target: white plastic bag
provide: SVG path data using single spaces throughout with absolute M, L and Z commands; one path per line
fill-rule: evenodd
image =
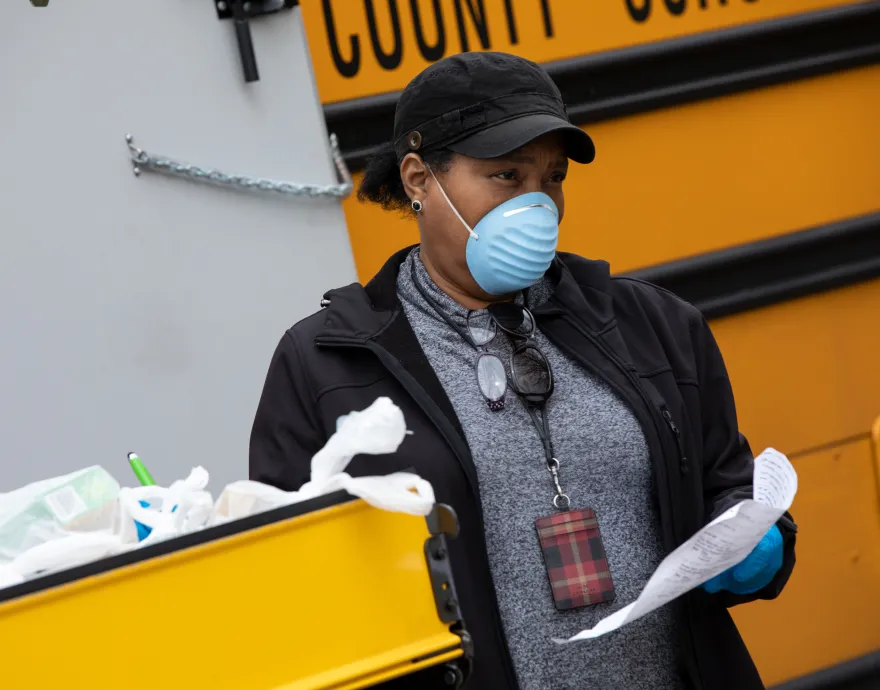
M 416 475 L 402 472 L 384 476 L 354 478 L 344 472 L 351 459 L 358 454 L 385 454 L 397 451 L 407 432 L 402 411 L 387 398 L 381 397 L 365 410 L 351 413 L 340 420 L 336 432 L 328 441 L 324 448 L 314 455 L 311 462 L 311 479 L 297 491 L 287 492 L 258 482 L 248 481 L 235 482 L 227 486 L 218 498 L 210 523 L 217 524 L 340 490 L 344 490 L 381 509 L 423 516 L 430 513 L 435 502 L 434 492 L 430 484 Z
M 37 530 L 42 541 L 36 539 L 32 524 L 30 547 L 19 550 L 15 557 L 0 565 L 0 587 L 12 585 L 43 574 L 69 568 L 196 530 L 205 526 L 211 514 L 213 503 L 211 495 L 205 490 L 210 476 L 204 468 L 196 467 L 185 480 L 177 480 L 169 487 L 150 486 L 116 489 L 113 500 L 101 507 L 101 520 L 84 521 L 81 517 L 63 527 Z M 24 495 L 43 496 L 47 490 L 57 491 L 58 480 L 46 480 L 22 493 L 19 489 L 14 500 L 0 505 L 15 508 L 6 512 L 19 514 L 32 503 L 22 499 Z M 137 522 L 149 529 L 149 536 L 139 540 Z M 12 551 L 10 546 L 0 538 L 0 550 Z M 78 525 L 78 530 L 67 529 L 72 524 Z M 45 521 L 35 523 L 41 527 Z
M 213 508 L 213 500 L 211 494 L 205 490 L 209 479 L 209 473 L 202 467 L 195 467 L 186 479 L 176 481 L 169 487 L 149 486 L 121 489 L 119 497 L 120 517 L 117 532 L 124 543 L 138 542 L 137 522 L 148 529 L 149 535 L 141 541 L 142 546 L 203 528 L 207 523 Z
M 9 564 L 0 565 L 0 589 L 23 583 L 25 580 L 23 576 L 15 569 Z
M 44 543 L 63 538 L 72 533 L 112 529 L 116 518 L 116 502 L 120 489 L 119 484 L 107 471 L 97 465 L 68 474 L 32 483 L 9 493 L 0 494 L 0 564 L 8 563 L 23 553 Z
M 285 505 L 289 503 L 289 493 L 270 485 L 248 480 L 243 480 L 228 484 L 221 493 L 216 503 L 210 520 L 210 524 L 217 524 L 263 512 Z
M 71 533 L 63 538 L 46 542 L 24 552 L 11 562 L 10 569 L 26 580 L 43 574 L 73 567 L 116 554 L 124 550 L 125 546 L 116 534 L 106 531 Z
M 341 489 L 361 498 L 374 507 L 389 511 L 425 516 L 433 509 L 435 498 L 432 486 L 427 481 L 412 473 L 399 472 L 390 475 L 353 478 L 345 472 L 335 475 L 326 482 L 321 493 L 329 493 Z
M 362 411 L 352 412 L 340 420 L 337 429 L 322 449 L 312 457 L 310 484 L 319 485 L 333 475 L 343 472 L 353 457 L 359 454 L 379 455 L 393 453 L 399 448 L 406 434 L 406 425 L 402 411 L 388 397 L 380 397 L 369 407 Z
M 436 500 L 431 484 L 412 473 L 396 473 L 386 476 L 354 478 L 344 472 L 331 477 L 319 487 L 313 482 L 304 485 L 300 491 L 286 492 L 269 485 L 247 480 L 230 483 L 223 491 L 216 504 L 209 524 L 218 524 L 302 501 L 339 490 L 344 490 L 363 499 L 372 506 L 385 510 L 425 516 L 430 513 Z
M 203 467 L 195 467 L 187 478 L 166 487 L 150 486 L 121 489 L 108 473 L 98 467 L 30 485 L 10 494 L 0 494 L 0 588 L 46 573 L 64 569 L 224 522 L 343 489 L 380 509 L 425 516 L 430 513 L 435 501 L 432 485 L 414 474 L 398 473 L 387 476 L 353 478 L 344 471 L 355 454 L 387 454 L 396 451 L 407 434 L 402 411 L 387 398 L 379 398 L 366 410 L 351 413 L 340 420 L 336 432 L 311 460 L 311 478 L 299 491 L 287 492 L 253 481 L 239 481 L 226 486 L 215 506 L 210 493 L 206 491 L 209 475 Z

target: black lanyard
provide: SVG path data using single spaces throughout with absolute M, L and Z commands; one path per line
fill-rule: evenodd
M 547 397 L 538 402 L 527 399 L 518 392 L 514 386 L 510 386 L 523 404 L 533 422 L 544 450 L 547 469 L 551 475 L 556 493 L 552 501 L 554 506 L 560 510 L 569 510 L 571 503 L 570 498 L 565 494 L 560 485 L 558 473 L 560 464 L 555 455 L 546 408 Z M 415 287 L 422 297 L 461 338 L 478 352 L 482 349 L 475 343 L 466 330 L 462 331 L 446 313 L 440 304 L 432 297 L 428 293 L 419 282 L 415 266 L 416 257 L 411 257 L 411 279 Z M 496 329 L 501 330 L 508 338 L 512 337 L 496 325 Z M 533 328 L 537 329 L 536 322 Z

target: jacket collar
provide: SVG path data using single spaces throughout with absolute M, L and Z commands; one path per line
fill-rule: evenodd
M 401 265 L 414 246 L 410 246 L 394 254 L 384 265 L 379 272 L 366 286 L 356 283 L 324 293 L 325 321 L 317 336 L 318 340 L 343 340 L 363 343 L 374 338 L 387 328 L 401 309 L 401 305 L 397 293 L 397 276 Z
M 317 338 L 363 342 L 376 337 L 389 326 L 401 310 L 401 304 L 397 294 L 397 280 L 400 267 L 415 245 L 393 254 L 372 280 L 365 286 L 356 283 L 327 292 L 324 297 L 327 302 L 325 323 Z M 575 314 L 591 331 L 599 332 L 613 320 L 613 306 L 610 291 L 611 280 L 608 262 L 589 260 L 569 253 L 558 253 L 548 274 L 554 287 L 552 296 L 548 302 L 534 310 L 537 315 Z
M 611 294 L 611 280 L 609 263 L 603 261 L 586 259 L 574 254 L 559 252 L 549 274 L 554 284 L 553 294 L 547 302 L 534 310 L 536 315 L 574 315 L 591 331 L 597 333 L 605 329 L 614 318 L 613 300 Z

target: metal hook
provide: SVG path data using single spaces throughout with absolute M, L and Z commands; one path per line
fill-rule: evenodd
M 557 509 L 564 510 L 569 510 L 571 503 L 570 498 L 564 492 L 560 484 L 559 479 L 558 472 L 560 464 L 557 458 L 552 458 L 548 465 L 548 471 L 550 472 L 556 492 L 556 494 L 553 499 L 553 504 Z M 560 505 L 560 501 L 565 505 Z
M 139 176 L 141 171 L 139 166 L 147 163 L 149 159 L 147 153 L 134 145 L 134 139 L 132 134 L 126 134 L 125 139 L 129 149 L 133 167 L 133 172 L 135 176 Z

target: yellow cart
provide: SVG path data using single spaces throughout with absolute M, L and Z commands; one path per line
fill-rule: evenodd
M 428 519 L 381 511 L 341 491 L 195 533 L 0 590 L 0 653 L 3 690 L 200 690 L 350 690 L 377 686 L 396 679 L 455 688 L 464 683 L 470 663 L 470 642 L 458 608 L 446 544 L 457 532 L 457 521 L 450 507 L 438 506 Z

